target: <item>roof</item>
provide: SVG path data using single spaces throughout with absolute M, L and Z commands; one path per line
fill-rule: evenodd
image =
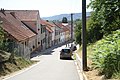
M 27 39 L 36 35 L 37 34 L 35 34 L 30 30 L 17 18 L 13 17 L 10 13 L 5 13 L 4 11 L 4 15 L 1 11 L 0 14 L 0 20 L 4 21 L 3 22 L 3 29 L 6 31 L 12 36 L 19 41 L 21 41 Z
M 53 32 L 51 28 L 47 27 L 46 26 L 46 30 L 47 30 L 52 33 Z
M 46 30 L 50 31 L 48 32 L 52 32 L 54 31 L 50 28 L 53 27 L 53 24 L 50 23 L 42 19 L 40 19 L 40 24 L 45 25 L 46 25 Z
M 47 20 L 40 19 L 40 24 L 52 26 L 50 27 L 52 27 L 56 26 L 52 23 L 45 21 Z
M 63 23 L 55 23 L 58 27 L 62 29 L 63 32 L 68 31 L 70 31 L 69 25 L 64 26 L 64 25 L 61 24 Z
M 35 28 L 37 23 L 35 22 L 37 21 L 22 21 L 24 24 L 28 26 L 28 28 L 36 34 L 38 34 L 35 29 L 37 28 Z M 33 29 L 34 29 L 34 30 L 33 31 Z
M 15 15 L 20 19 L 23 21 L 36 21 L 39 13 L 39 10 L 5 10 L 8 12 L 15 12 Z

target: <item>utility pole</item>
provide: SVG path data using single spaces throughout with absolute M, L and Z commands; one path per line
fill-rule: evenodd
M 82 66 L 84 71 L 87 71 L 87 51 L 86 47 L 87 49 L 86 44 L 86 0 L 82 0 L 82 62 L 83 66 Z
M 73 40 L 73 14 L 71 12 L 71 43 Z

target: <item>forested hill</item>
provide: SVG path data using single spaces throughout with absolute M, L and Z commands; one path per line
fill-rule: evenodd
M 63 17 L 67 17 L 68 20 L 72 20 L 71 19 L 70 15 L 71 16 L 70 14 L 59 14 L 61 15 L 57 15 L 48 17 L 42 17 L 42 19 L 49 20 L 57 20 L 61 21 Z M 82 13 L 72 13 L 74 14 L 73 17 L 74 20 L 78 19 L 82 19 Z M 90 16 L 90 12 L 87 12 L 86 15 L 87 17 Z

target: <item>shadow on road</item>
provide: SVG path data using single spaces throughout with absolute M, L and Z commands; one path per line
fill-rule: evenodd
M 62 60 L 75 60 L 71 58 L 62 58 L 64 59 L 59 59 Z
M 53 55 L 51 53 L 55 52 L 53 51 L 54 49 L 62 46 L 66 44 L 58 44 L 60 45 L 56 45 L 44 50 L 40 51 L 40 49 L 33 51 L 30 56 L 31 58 L 42 55 Z

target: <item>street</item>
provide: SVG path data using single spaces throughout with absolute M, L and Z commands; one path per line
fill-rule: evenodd
M 60 60 L 59 55 L 60 57 L 59 53 L 60 55 L 60 50 L 65 47 L 65 46 L 66 45 L 54 48 L 48 49 L 45 51 L 44 51 L 42 55 L 39 55 L 32 58 L 32 60 L 36 60 L 40 61 L 37 65 L 27 70 L 22 72 L 23 73 L 18 74 L 15 76 L 11 77 L 5 80 L 80 80 L 76 67 L 75 62 L 74 64 L 74 60 Z

